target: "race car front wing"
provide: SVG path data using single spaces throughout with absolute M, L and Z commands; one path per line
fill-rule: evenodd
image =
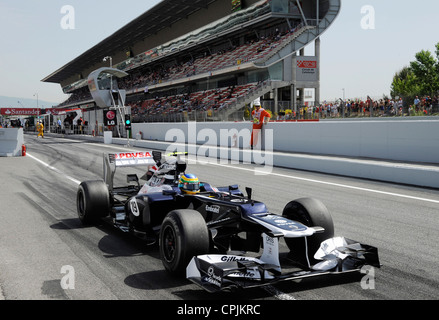
M 282 272 L 279 264 L 267 263 L 260 258 L 232 255 L 209 254 L 193 257 L 187 268 L 187 279 L 209 292 L 228 291 L 271 285 L 283 281 L 294 280 L 327 275 L 337 275 L 346 273 L 361 272 L 364 266 L 380 267 L 377 248 L 359 243 L 355 241 L 341 237 L 337 237 L 324 241 L 314 257 L 322 261 L 307 269 L 301 269 L 290 272 Z

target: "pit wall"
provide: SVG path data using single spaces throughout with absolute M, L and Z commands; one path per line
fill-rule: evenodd
M 271 122 L 263 129 L 265 149 L 282 152 L 302 153 L 316 155 L 337 156 L 359 158 L 370 158 L 394 161 L 439 164 L 439 120 L 367 120 L 365 121 L 327 121 L 305 122 Z M 186 143 L 195 143 L 199 145 L 228 147 L 249 148 L 250 140 L 251 124 L 247 122 L 191 122 L 187 123 L 139 123 L 133 124 L 133 138 L 140 137 L 147 140 Z

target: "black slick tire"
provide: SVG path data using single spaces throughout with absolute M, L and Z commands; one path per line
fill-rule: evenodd
M 96 223 L 99 219 L 108 215 L 110 208 L 110 197 L 108 188 L 104 181 L 98 180 L 96 181 L 86 181 L 81 183 L 78 188 L 77 195 L 77 210 L 78 216 L 82 223 L 86 225 L 92 224 Z
M 312 198 L 302 198 L 289 202 L 284 209 L 282 215 L 291 220 L 297 221 L 309 227 L 319 226 L 325 229 L 323 233 L 316 233 L 306 239 L 306 244 L 304 238 L 285 238 L 285 241 L 289 249 L 292 259 L 306 266 L 309 264 L 313 265 L 317 262 L 313 257 L 319 248 L 322 242 L 330 238 L 334 237 L 334 226 L 332 218 L 326 206 L 319 200 Z
M 208 253 L 209 249 L 209 232 L 205 220 L 199 212 L 194 210 L 185 209 L 171 211 L 164 219 L 161 227 L 159 240 L 160 252 L 160 256 L 165 269 L 172 274 L 178 276 L 184 276 L 187 266 L 192 258 L 195 256 Z

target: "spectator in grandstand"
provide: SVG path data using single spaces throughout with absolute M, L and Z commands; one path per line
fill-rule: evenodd
M 252 150 L 258 144 L 258 140 L 259 132 L 262 136 L 262 132 L 263 124 L 267 124 L 269 120 L 271 117 L 269 113 L 264 109 L 262 108 L 260 103 L 260 99 L 258 99 L 254 101 L 254 105 L 255 109 L 252 112 L 253 125 L 252 129 L 250 146 Z

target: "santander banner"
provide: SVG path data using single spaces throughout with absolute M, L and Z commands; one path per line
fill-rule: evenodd
M 42 115 L 41 113 L 41 109 L 35 108 L 0 108 L 0 114 L 6 116 L 38 116 Z M 62 113 L 64 110 L 49 108 L 48 109 L 44 109 L 46 114 L 58 115 Z
M 10 116 L 39 116 L 40 114 L 40 109 L 33 108 L 35 109 L 29 108 L 1 108 L 1 115 Z

